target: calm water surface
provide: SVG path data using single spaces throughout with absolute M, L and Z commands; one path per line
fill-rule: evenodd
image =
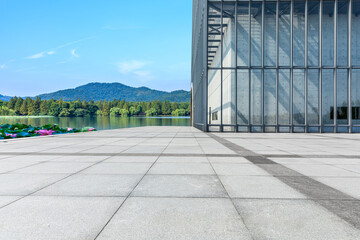
M 144 126 L 190 126 L 190 117 L 73 117 L 69 118 L 49 117 L 0 117 L 0 124 L 5 124 L 7 123 L 12 124 L 17 123 L 21 123 L 34 126 L 42 126 L 48 124 L 58 124 L 60 127 L 65 128 L 69 127 L 74 128 L 80 128 L 89 126 L 94 127 L 98 130 L 114 129 L 121 128 L 139 127 Z

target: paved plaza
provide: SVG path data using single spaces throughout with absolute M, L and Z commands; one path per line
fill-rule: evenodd
M 207 240 L 230 239 L 325 239 L 360 239 L 360 134 L 263 134 L 205 133 L 190 127 L 145 127 L 43 137 L 0 141 L 0 240 L 22 240 L 27 239 L 42 240 L 169 239 L 202 239 Z

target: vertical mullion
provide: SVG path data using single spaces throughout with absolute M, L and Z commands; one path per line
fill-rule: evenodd
M 225 3 L 221 2 L 221 24 L 220 22 L 221 28 L 221 33 L 220 31 L 221 36 L 220 45 L 221 51 L 220 62 L 221 74 L 220 78 L 221 77 L 220 81 L 221 85 L 220 90 L 221 88 L 221 97 L 220 102 L 221 106 L 220 108 L 221 112 L 220 127 L 220 132 L 223 132 L 223 4 Z
M 335 0 L 334 7 L 334 110 L 333 114 L 334 122 L 334 133 L 338 132 L 337 131 L 337 22 L 338 22 L 337 20 L 338 0 Z
M 304 111 L 305 117 L 305 131 L 307 134 L 308 130 L 308 0 L 306 0 L 305 3 L 305 37 L 305 61 L 305 95 L 304 93 L 305 101 L 305 113 Z
M 352 76 L 352 70 L 351 51 L 351 39 L 352 19 L 352 0 L 349 0 L 348 19 L 348 68 L 349 66 L 348 71 L 348 117 L 349 133 L 352 133 L 352 113 L 351 92 L 352 80 L 351 82 Z
M 289 132 L 293 132 L 294 128 L 293 127 L 293 70 L 294 72 L 293 66 L 294 68 L 293 61 L 293 14 L 294 6 L 294 2 L 293 0 L 291 1 L 290 14 L 290 68 L 291 66 L 290 73 L 290 125 L 291 131 Z
M 322 106 L 323 106 L 322 101 L 322 18 L 323 6 L 323 2 L 324 1 L 320 0 L 319 19 L 319 103 L 320 101 L 319 107 L 319 111 L 320 117 L 319 115 L 320 127 L 320 133 L 324 132 L 323 131 L 323 127 Z
M 237 15 L 238 2 L 235 2 L 235 17 L 234 15 L 235 23 L 235 45 L 235 112 L 235 132 L 238 132 L 238 93 L 238 79 L 237 62 L 238 58 L 237 54 L 238 48 L 238 35 L 237 33 L 238 29 L 237 23 L 238 25 L 237 17 L 238 13 Z
M 205 131 L 208 132 L 209 130 L 209 129 L 208 125 L 211 118 L 209 116 L 210 113 L 208 107 L 208 102 L 209 98 L 208 93 L 208 70 L 208 37 L 209 39 L 208 30 L 208 21 L 209 23 L 208 15 L 209 9 L 208 5 L 208 1 L 206 1 L 205 4 L 205 10 L 206 8 L 205 15 L 205 27 L 206 37 L 204 37 L 205 41 L 206 51 L 206 57 L 205 62 L 206 60 L 205 74 L 205 78 L 204 76 L 205 82 L 205 100 L 206 98 L 205 104 L 206 108 L 205 113 Z
M 265 1 L 262 1 L 262 18 L 261 23 L 262 21 L 261 32 L 261 37 L 262 37 L 261 41 L 262 51 L 261 50 L 262 56 L 262 64 L 261 62 L 262 70 L 262 101 L 262 132 L 265 132 L 265 109 L 264 90 L 264 72 L 265 74 L 264 67 L 265 67 L 264 62 L 265 58 L 264 53 L 264 45 L 265 39 L 264 29 L 265 5 Z
M 248 55 L 248 73 L 249 91 L 249 102 L 248 106 L 249 114 L 249 120 L 248 124 L 249 132 L 251 132 L 251 123 L 252 119 L 251 116 L 252 112 L 251 103 L 252 105 L 251 98 L 252 97 L 251 90 L 251 81 L 252 83 L 251 76 L 251 33 L 252 29 L 251 22 L 251 5 L 252 1 L 250 0 L 249 3 L 248 13 L 249 21 L 249 27 L 248 46 L 249 50 Z
M 279 104 L 278 102 L 279 90 L 278 91 L 279 86 L 278 81 L 279 83 L 279 1 L 277 1 L 276 4 L 276 117 L 276 125 L 275 132 L 278 132 L 279 130 L 279 123 L 278 119 L 279 111 Z

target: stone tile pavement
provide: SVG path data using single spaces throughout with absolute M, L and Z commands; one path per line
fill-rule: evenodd
M 285 239 L 360 239 L 360 135 L 334 134 L 264 134 L 204 133 L 189 127 L 144 127 L 67 135 L 0 141 L 0 240 L 34 239 L 39 240 L 73 239 L 77 240 L 100 239 Z

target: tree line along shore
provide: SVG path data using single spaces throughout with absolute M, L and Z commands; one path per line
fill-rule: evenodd
M 133 116 L 156 116 L 160 115 L 173 116 L 190 116 L 190 103 L 186 102 L 179 103 L 167 101 L 137 102 L 126 102 L 125 100 L 99 101 L 80 101 L 82 100 L 73 101 L 53 100 L 41 100 L 38 96 L 36 99 L 28 98 L 24 99 L 20 97 L 15 97 L 7 101 L 0 101 L 0 116 L 44 116 L 67 117 L 103 116 L 120 116 L 124 117 Z

